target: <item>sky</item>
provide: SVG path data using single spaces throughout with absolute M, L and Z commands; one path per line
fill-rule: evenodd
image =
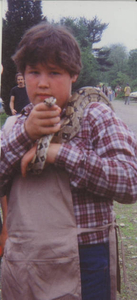
M 90 20 L 97 16 L 100 21 L 104 23 L 109 23 L 108 28 L 103 32 L 102 39 L 100 43 L 95 44 L 96 47 L 108 46 L 112 44 L 120 43 L 126 46 L 127 50 L 129 51 L 137 48 L 137 36 L 136 32 L 137 24 L 137 3 L 132 1 L 55 1 L 46 1 L 46 0 L 42 2 L 43 4 L 43 14 L 46 15 L 50 22 L 53 18 L 56 22 L 62 17 L 67 17 L 67 16 L 75 18 L 78 17 L 84 17 L 89 20 Z
M 110 46 L 110 45 L 119 43 L 124 45 L 127 49 L 129 51 L 137 48 L 137 36 L 136 32 L 137 24 L 137 2 L 131 0 L 125 1 L 72 1 L 74 0 L 66 1 L 60 1 L 56 0 L 52 1 L 42 0 L 42 7 L 43 13 L 48 19 L 50 22 L 53 18 L 56 21 L 63 17 L 70 17 L 74 18 L 78 17 L 84 17 L 89 20 L 92 20 L 96 15 L 100 21 L 104 23 L 109 23 L 108 27 L 103 33 L 102 38 L 100 43 L 95 44 L 95 47 Z M 6 4 L 8 0 L 0 0 L 2 7 L 2 14 L 4 14 L 7 8 Z

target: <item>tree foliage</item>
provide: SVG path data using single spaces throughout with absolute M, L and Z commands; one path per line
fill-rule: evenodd
M 111 63 L 108 60 L 109 52 L 107 48 L 107 50 L 102 48 L 96 49 L 96 54 L 95 56 L 95 51 L 93 48 L 94 44 L 99 42 L 101 39 L 103 31 L 107 28 L 108 24 L 104 23 L 101 23 L 96 16 L 91 20 L 87 20 L 86 18 L 82 17 L 80 18 L 63 18 L 60 20 L 60 24 L 65 26 L 66 27 L 70 30 L 77 40 L 80 46 L 81 51 L 82 63 L 83 67 L 77 82 L 72 86 L 76 89 L 82 86 L 86 86 L 90 85 L 94 86 L 98 83 L 99 77 L 99 71 L 103 70 L 107 67 L 110 67 Z
M 137 49 L 132 50 L 128 53 L 126 48 L 124 45 L 120 44 L 114 44 L 110 46 L 109 50 L 110 52 L 108 58 L 113 64 L 110 69 L 111 70 L 106 70 L 105 74 L 102 74 L 102 78 L 105 78 L 105 81 L 108 82 L 108 85 L 112 86 L 113 90 L 117 85 L 120 85 L 123 91 L 126 84 L 129 83 L 130 86 L 132 91 L 136 91 L 137 89 Z
M 128 73 L 133 81 L 134 80 L 137 78 L 137 49 L 133 50 L 132 49 L 129 53 L 128 66 Z
M 130 78 L 126 73 L 122 73 L 120 70 L 118 73 L 117 71 L 117 75 L 115 79 L 111 81 L 111 85 L 114 89 L 117 85 L 121 86 L 122 90 L 124 90 L 124 88 L 127 84 L 128 82 L 131 86 Z
M 86 50 L 81 52 L 82 63 L 83 67 L 77 81 L 73 84 L 73 88 L 74 90 L 78 89 L 83 86 L 96 86 L 96 85 L 98 81 L 98 64 L 95 58 L 92 54 L 89 48 L 90 47 L 88 47 L 84 49 Z
M 109 60 L 112 64 L 109 70 L 106 69 L 105 76 L 105 81 L 109 83 L 107 84 L 110 85 L 113 89 L 117 86 L 115 85 L 120 85 L 123 83 L 124 86 L 126 80 L 128 80 L 127 70 L 128 54 L 126 48 L 126 47 L 121 44 L 112 44 L 108 50 L 108 54 L 109 52 L 108 58 L 108 62 Z M 102 78 L 104 78 L 104 74 L 102 74 Z
M 112 62 L 113 60 L 114 67 L 116 72 L 121 72 L 126 71 L 126 67 L 128 58 L 128 53 L 125 46 L 121 44 L 114 44 L 110 46 L 110 53 L 109 57 Z
M 41 1 L 27 0 L 8 0 L 8 10 L 5 19 L 3 19 L 2 42 L 2 62 L 4 69 L 2 77 L 2 88 L 1 92 L 2 94 L 2 98 L 4 101 L 4 107 L 7 113 L 10 114 L 9 103 L 10 90 L 15 84 L 15 77 L 16 69 L 11 57 L 15 52 L 16 48 L 24 33 L 27 29 L 43 20 L 47 20 L 42 16 Z
M 102 47 L 101 49 L 99 48 L 94 48 L 93 50 L 95 54 L 96 59 L 100 67 L 101 68 L 99 68 L 101 72 L 105 72 L 109 70 L 112 65 L 113 67 L 113 63 L 111 59 L 110 60 L 110 55 L 111 49 L 110 49 L 106 47 Z
M 92 50 L 92 45 L 101 41 L 103 31 L 108 27 L 108 24 L 104 23 L 100 23 L 102 22 L 95 16 L 92 20 L 87 20 L 87 19 L 83 17 L 77 18 L 63 18 L 60 20 L 60 24 L 65 26 L 70 29 L 78 41 L 82 49 L 89 46 L 90 46 Z

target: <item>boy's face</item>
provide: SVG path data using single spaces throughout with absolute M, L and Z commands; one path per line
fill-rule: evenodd
M 48 98 L 51 96 L 55 97 L 57 99 L 57 103 L 56 103 L 59 107 L 63 108 L 68 100 L 70 98 L 71 94 L 72 83 L 76 81 L 77 79 L 77 74 L 70 78 L 70 74 L 66 71 L 62 69 L 58 66 L 50 64 L 47 66 L 40 64 L 38 64 L 34 67 L 32 67 L 27 65 L 24 74 L 27 92 L 29 98 L 31 102 L 35 105 L 39 103 L 44 101 L 44 99 Z

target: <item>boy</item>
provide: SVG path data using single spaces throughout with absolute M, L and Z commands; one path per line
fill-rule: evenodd
M 84 110 L 79 130 L 73 138 L 64 143 L 55 143 L 51 142 L 48 148 L 45 168 L 41 174 L 37 176 L 28 172 L 26 177 L 22 177 L 20 173 L 20 164 L 22 158 L 22 173 L 26 174 L 26 166 L 36 152 L 36 141 L 48 134 L 59 134 L 61 127 L 61 122 L 66 119 L 67 104 L 71 96 L 72 83 L 76 81 L 81 69 L 80 51 L 77 43 L 72 35 L 66 29 L 45 23 L 41 23 L 28 30 L 20 42 L 18 49 L 13 58 L 19 71 L 23 73 L 25 79 L 27 92 L 31 103 L 24 110 L 23 114 L 15 120 L 12 116 L 3 129 L 1 171 L 1 197 L 9 188 L 7 225 L 8 229 L 8 239 L 6 243 L 2 271 L 3 299 L 46 299 L 80 300 L 80 274 L 82 289 L 82 300 L 110 300 L 110 285 L 109 262 L 109 227 L 113 222 L 113 199 L 122 203 L 135 203 L 137 196 L 137 166 L 135 154 L 136 142 L 133 134 L 116 116 L 112 110 L 102 103 L 88 103 Z M 52 96 L 56 98 L 56 104 L 49 108 L 43 101 Z M 70 119 L 69 127 L 74 131 L 73 123 L 76 120 Z M 85 93 L 83 88 L 78 95 Z M 78 234 L 78 252 L 77 249 L 77 232 Z M 79 262 L 80 258 L 80 273 L 79 270 Z M 73 208 L 75 217 L 73 219 Z

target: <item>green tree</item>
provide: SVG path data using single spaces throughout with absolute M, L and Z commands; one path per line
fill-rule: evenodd
M 110 45 L 111 52 L 110 50 L 110 55 L 109 57 L 114 64 L 114 65 L 116 72 L 122 72 L 126 71 L 128 57 L 128 53 L 125 46 L 121 44 L 115 44 L 111 46 Z
M 60 20 L 60 24 L 65 26 L 70 30 L 77 40 L 80 46 L 81 50 L 82 62 L 83 68 L 77 82 L 74 84 L 74 88 L 78 88 L 81 86 L 90 85 L 94 86 L 98 83 L 99 79 L 99 71 L 109 65 L 108 57 L 109 53 L 108 49 L 97 49 L 95 55 L 95 51 L 93 49 L 93 45 L 101 40 L 102 35 L 103 31 L 107 28 L 108 24 L 100 22 L 97 17 L 94 17 L 93 20 L 87 20 L 86 18 L 82 17 L 80 18 L 63 18 Z
M 121 44 L 114 44 L 110 46 L 110 53 L 108 57 L 108 60 L 112 62 L 113 64 L 110 69 L 111 70 L 106 71 L 105 75 L 105 79 L 112 88 L 115 88 L 116 85 L 122 83 L 121 76 L 119 76 L 119 74 L 123 74 L 122 77 L 124 82 L 127 74 L 127 67 L 128 57 L 128 53 L 125 46 Z
M 77 18 L 63 18 L 60 20 L 60 24 L 63 25 L 64 25 L 69 28 L 77 39 L 79 43 L 81 48 L 86 48 L 84 47 L 90 46 L 92 50 L 92 45 L 101 41 L 103 31 L 108 27 L 108 24 L 104 23 L 100 23 L 102 22 L 95 16 L 92 20 L 87 20 L 87 19 L 83 17 Z
M 8 0 L 8 10 L 5 19 L 3 19 L 2 42 L 2 62 L 4 69 L 2 77 L 2 87 L 1 91 L 2 95 L 2 98 L 4 102 L 4 107 L 7 114 L 10 114 L 9 102 L 10 92 L 11 88 L 16 84 L 15 80 L 15 76 L 16 70 L 14 63 L 11 58 L 14 53 L 21 38 L 26 30 L 27 29 L 43 20 L 47 20 L 42 16 L 41 1 L 29 0 Z
M 106 47 L 101 47 L 103 48 L 94 48 L 93 51 L 95 54 L 96 59 L 100 67 L 101 68 L 99 68 L 101 72 L 105 72 L 109 70 L 111 66 L 113 66 L 114 63 L 110 60 L 110 55 L 111 49 L 110 49 Z
M 84 51 L 82 51 L 81 54 L 83 68 L 82 69 L 78 79 L 76 83 L 73 84 L 73 90 L 79 89 L 80 87 L 85 86 L 96 86 L 96 85 L 98 82 L 98 64 L 95 58 L 92 54 L 89 48 L 88 47 L 84 49 L 86 50 Z
M 131 80 L 129 76 L 128 75 L 128 74 L 120 72 L 118 72 L 116 78 L 117 79 L 114 79 L 111 83 L 112 87 L 117 87 L 115 86 L 120 85 L 122 89 L 123 91 L 124 89 L 124 88 L 128 82 L 131 87 Z
M 91 48 L 93 46 L 89 43 L 88 34 L 88 30 L 87 26 L 85 26 L 83 18 L 77 19 L 76 17 L 76 19 L 68 17 L 66 18 L 62 18 L 59 23 L 69 29 L 75 37 L 79 43 L 81 49 L 84 48 L 88 47 L 90 44 Z
M 128 66 L 128 73 L 132 80 L 135 80 L 137 77 L 137 49 L 133 49 L 135 50 L 131 50 L 129 53 Z

